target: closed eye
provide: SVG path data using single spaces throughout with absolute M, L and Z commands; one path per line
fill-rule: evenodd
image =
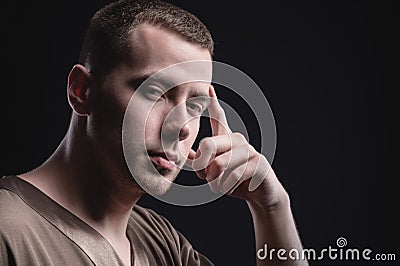
M 189 109 L 196 113 L 201 113 L 203 111 L 203 107 L 199 104 L 195 103 L 187 102 L 187 104 L 186 104 Z
M 186 105 L 190 113 L 195 116 L 200 115 L 203 113 L 208 106 L 208 102 L 207 97 L 193 97 L 195 98 L 190 98 L 186 101 Z
M 152 100 L 157 100 L 163 96 L 164 92 L 165 91 L 157 87 L 152 85 L 142 89 L 143 94 L 148 98 Z

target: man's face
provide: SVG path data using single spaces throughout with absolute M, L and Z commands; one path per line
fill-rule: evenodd
M 166 180 L 174 181 L 186 159 L 198 133 L 201 113 L 207 106 L 207 98 L 198 96 L 209 96 L 209 82 L 190 82 L 175 86 L 171 89 L 157 79 L 146 83 L 137 90 L 140 84 L 148 77 L 160 70 L 173 65 L 188 61 L 199 60 L 211 61 L 209 50 L 188 42 L 174 32 L 145 24 L 138 26 L 132 33 L 132 39 L 136 40 L 132 46 L 132 56 L 130 62 L 126 64 L 119 64 L 106 78 L 93 94 L 93 110 L 89 124 L 98 147 L 115 175 L 127 175 L 127 169 L 123 156 L 121 141 L 122 120 L 126 111 L 129 128 L 128 143 L 128 160 L 133 160 L 133 163 L 129 163 L 131 172 L 140 185 L 145 187 L 148 192 L 159 194 L 165 193 L 172 184 Z M 174 72 L 181 77 L 188 75 L 186 68 L 183 72 Z M 206 71 L 211 79 L 211 65 Z M 127 111 L 128 102 L 130 107 Z

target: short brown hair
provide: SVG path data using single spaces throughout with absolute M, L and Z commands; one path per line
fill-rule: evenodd
M 80 54 L 79 63 L 90 66 L 90 72 L 94 73 L 100 77 L 106 74 L 119 63 L 129 57 L 129 53 L 131 45 L 129 37 L 132 30 L 138 25 L 142 23 L 147 23 L 169 29 L 177 33 L 187 40 L 209 50 L 210 54 L 213 55 L 214 44 L 210 33 L 204 24 L 196 17 L 187 11 L 168 3 L 158 0 L 125 0 L 112 3 L 97 11 L 91 20 L 87 31 L 85 37 L 82 49 Z

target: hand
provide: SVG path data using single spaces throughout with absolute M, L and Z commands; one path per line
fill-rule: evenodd
M 209 108 L 210 122 L 213 136 L 202 139 L 200 143 L 197 151 L 191 150 L 188 157 L 189 160 L 193 160 L 191 164 L 199 178 L 207 180 L 213 192 L 222 192 L 235 197 L 240 198 L 264 208 L 273 208 L 283 199 L 287 196 L 285 191 L 279 182 L 265 156 L 257 152 L 247 141 L 241 133 L 232 133 L 228 125 L 224 110 L 219 103 L 214 88 L 210 86 L 209 93 L 211 100 Z

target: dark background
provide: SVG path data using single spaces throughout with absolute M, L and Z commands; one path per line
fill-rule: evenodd
M 362 249 L 369 248 L 376 253 L 395 253 L 399 262 L 398 223 L 395 213 L 399 211 L 397 181 L 398 151 L 395 147 L 395 125 L 399 122 L 396 92 L 399 88 L 398 19 L 399 8 L 395 8 L 395 1 L 321 1 L 312 3 L 303 1 L 247 1 L 243 3 L 208 1 L 181 1 L 172 2 L 196 14 L 209 28 L 215 40 L 215 60 L 230 64 L 246 72 L 263 90 L 274 112 L 278 138 L 276 155 L 272 166 L 291 196 L 292 208 L 304 246 L 318 250 L 336 245 L 337 237 L 346 237 L 349 247 Z M 1 3 L 1 112 L 2 116 L 0 145 L 1 151 L 0 175 L 21 173 L 39 165 L 52 153 L 65 134 L 69 122 L 70 110 L 66 98 L 66 77 L 71 66 L 76 63 L 87 24 L 92 14 L 107 1 L 53 1 L 48 3 L 15 1 Z M 251 265 L 255 263 L 254 240 L 251 216 L 244 202 L 226 197 L 199 207 L 175 207 L 145 196 L 140 203 L 152 208 L 167 217 L 191 242 L 194 246 L 218 265 Z M 229 95 L 220 90 L 220 97 L 229 103 Z M 258 146 L 257 136 L 250 142 Z M 326 265 L 327 261 L 311 264 Z M 356 261 L 342 264 L 357 265 Z

